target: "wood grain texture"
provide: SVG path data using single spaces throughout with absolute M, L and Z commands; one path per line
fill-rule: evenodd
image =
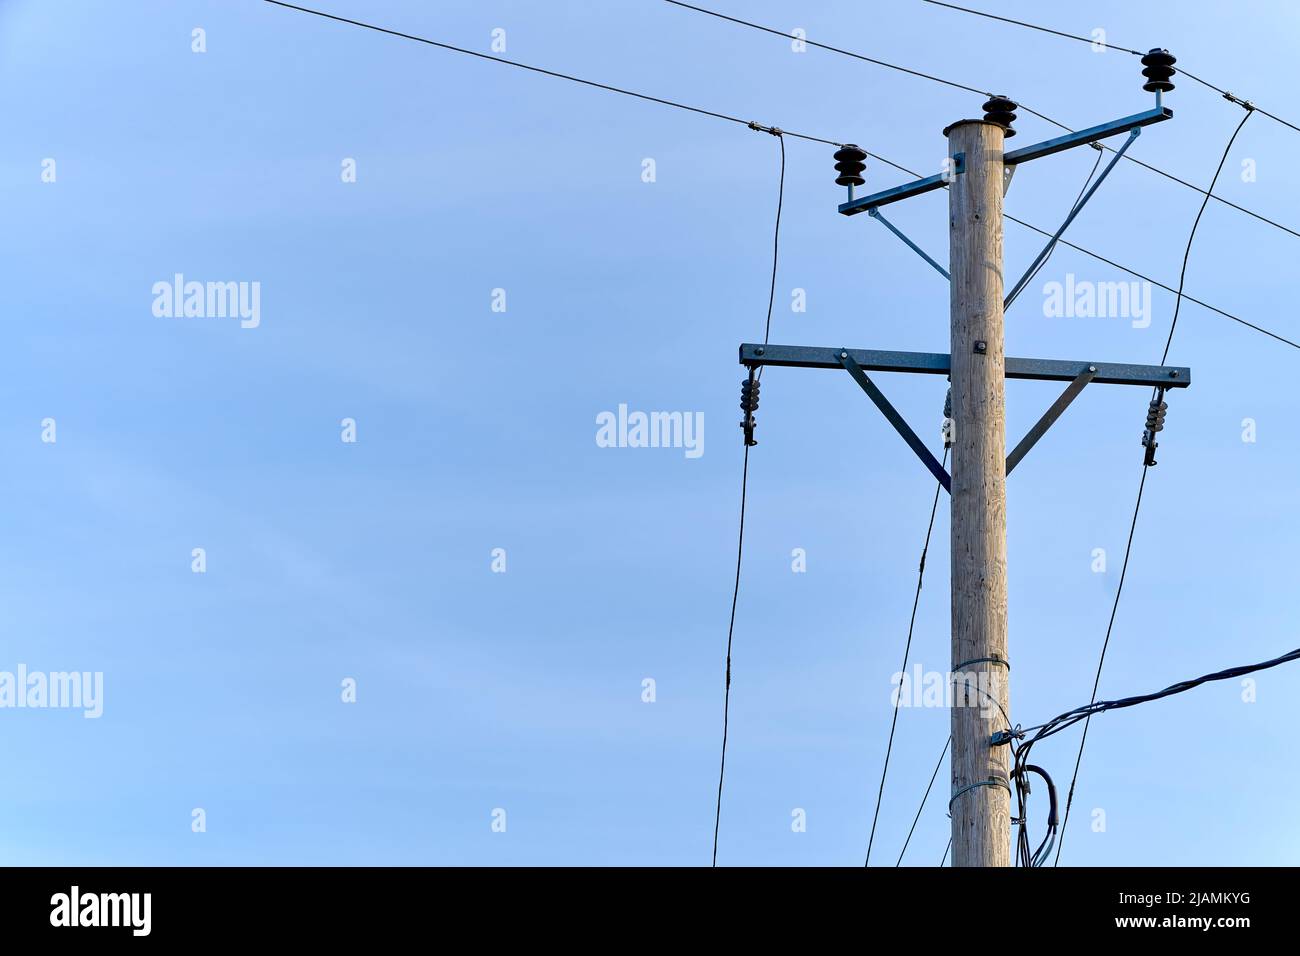
M 952 415 L 955 435 L 952 451 L 951 525 L 952 667 L 985 657 L 1008 661 L 1005 466 L 1005 376 L 1003 297 L 1003 128 L 980 121 L 966 121 L 948 129 L 949 154 L 965 153 L 965 168 L 950 185 L 951 359 Z M 952 712 L 951 795 L 978 781 L 1008 780 L 1009 747 L 991 747 L 989 736 L 1005 727 L 1005 720 L 984 694 L 972 691 L 964 701 L 961 682 L 956 682 Z M 976 786 L 957 797 L 951 806 L 953 866 L 1008 866 L 1010 862 L 1010 793 L 1001 786 Z M 970 676 L 1009 713 L 1007 667 L 981 662 L 960 669 Z

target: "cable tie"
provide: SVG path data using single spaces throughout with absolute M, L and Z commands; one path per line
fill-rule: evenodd
M 1011 794 L 1011 787 L 1008 781 L 1002 778 L 990 777 L 989 779 L 975 782 L 964 787 L 955 792 L 950 799 L 948 806 L 950 812 L 953 804 L 958 797 L 971 790 L 980 787 L 1001 787 Z

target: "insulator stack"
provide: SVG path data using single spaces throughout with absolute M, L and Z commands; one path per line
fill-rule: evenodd
M 745 414 L 744 419 L 739 423 L 744 431 L 745 444 L 752 447 L 758 443 L 754 438 L 754 430 L 756 423 L 753 413 L 758 409 L 761 383 L 755 376 L 752 368 L 749 377 L 741 382 L 741 396 L 740 407 Z
M 840 186 L 862 186 L 865 181 L 862 175 L 865 169 L 866 152 L 854 144 L 846 144 L 834 153 L 835 168 L 839 174 L 835 181 Z
M 944 447 L 948 448 L 952 446 L 954 436 L 953 431 L 951 387 L 949 388 L 945 399 L 943 415 L 944 419 L 942 427 L 942 435 L 944 443 Z
M 1150 406 L 1147 417 L 1146 424 L 1146 428 L 1147 432 L 1152 433 L 1157 432 L 1163 429 L 1168 407 L 1166 402 L 1160 401 L 1153 401 Z
M 1143 85 L 1143 89 L 1148 92 L 1168 93 L 1176 87 L 1170 81 L 1176 72 L 1173 66 L 1177 59 L 1166 49 L 1155 48 L 1148 52 L 1141 60 L 1144 67 L 1142 72 L 1148 81 Z
M 1144 460 L 1144 464 L 1149 467 L 1157 464 L 1154 455 L 1158 444 L 1155 439 L 1156 434 L 1164 428 L 1168 405 L 1163 399 L 1164 393 L 1162 389 L 1150 403 L 1143 433 L 1142 444 L 1146 450 Z
M 1018 108 L 1018 104 L 1005 96 L 993 96 L 982 106 L 985 112 L 984 119 L 987 122 L 997 123 L 1005 128 L 1005 138 L 1014 136 L 1016 131 L 1011 127 L 1018 115 L 1013 111 Z

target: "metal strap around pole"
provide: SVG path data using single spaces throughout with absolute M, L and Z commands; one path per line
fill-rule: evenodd
M 1011 787 L 1008 781 L 998 778 L 990 778 L 987 780 L 977 781 L 962 788 L 955 792 L 951 797 L 949 803 L 949 810 L 951 811 L 952 805 L 958 797 L 973 789 L 981 787 L 1000 787 L 1007 790 L 1010 795 Z

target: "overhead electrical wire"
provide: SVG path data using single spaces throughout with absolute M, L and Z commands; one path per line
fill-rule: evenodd
M 1016 730 L 1018 735 L 1028 737 L 1017 748 L 1021 763 L 1028 758 L 1030 748 L 1039 741 L 1062 732 L 1075 724 L 1092 716 L 1112 710 L 1123 709 L 1185 693 L 1207 683 L 1233 679 L 1300 660 L 1300 647 L 1260 663 L 1235 666 L 1193 678 L 1180 681 L 1154 692 L 1110 700 L 1094 701 L 1067 711 L 1041 724 Z
M 1095 702 L 1101 676 L 1127 574 L 1136 527 L 1141 507 L 1146 478 L 1149 470 L 1144 464 L 1142 472 L 1123 557 L 1121 572 L 1095 674 L 1090 700 Z M 1058 865 L 1063 844 L 1064 830 L 1068 820 L 1087 737 L 1088 724 L 1085 723 L 1079 746 L 1068 792 L 1064 816 L 1061 826 L 1054 865 Z
M 1144 51 L 1132 49 L 1089 37 L 1068 33 L 1020 20 L 997 15 L 937 0 L 924 0 L 924 2 L 981 17 L 1027 28 L 1033 30 L 1088 44 L 1138 56 L 1144 55 Z M 1300 133 L 1300 126 L 1260 107 L 1252 101 L 1244 100 L 1225 89 L 1179 66 L 1178 73 L 1219 94 L 1230 101 L 1242 105 L 1248 103 L 1261 114 Z
M 1033 855 L 1027 855 L 1026 819 L 1022 794 L 1021 813 L 1016 822 L 1021 832 L 1018 841 L 1020 862 L 1024 865 L 1043 866 L 1055 832 L 1052 822 L 1055 814 L 1055 789 L 1045 772 L 1029 763 L 1032 747 L 1040 741 L 1055 735 L 1082 721 L 1089 721 L 1091 717 L 1108 711 L 1127 708 L 1181 694 L 1209 682 L 1228 680 L 1300 660 L 1300 647 L 1273 659 L 1258 663 L 1233 667 L 1175 683 L 1159 691 L 1111 700 L 1098 701 L 1094 698 L 1090 703 L 1065 712 L 1042 724 L 1029 728 L 1009 727 L 1003 733 L 1003 742 L 1009 743 L 1013 751 L 1013 769 L 1011 775 L 1019 787 L 1029 772 L 1040 773 L 1048 784 L 1052 800 L 1047 836 Z
M 1179 293 L 1178 289 L 1063 238 L 1059 238 L 1056 244 L 1068 247 L 1171 293 Z M 1181 298 L 1199 305 L 1208 310 L 1296 349 L 1300 349 L 1300 343 L 1292 340 L 1188 294 L 1183 292 Z M 1005 212 L 1004 218 L 1048 238 L 1052 238 L 1054 234 Z M 924 178 L 918 172 L 874 154 L 868 154 L 917 179 Z
M 750 446 L 746 443 L 743 453 L 740 517 L 735 578 L 726 649 L 723 727 L 720 768 L 715 813 L 715 828 L 713 836 L 712 866 L 716 868 L 720 828 L 721 806 L 725 773 L 725 762 L 728 737 L 732 650 L 735 619 L 741 576 L 741 564 L 743 556 L 743 539 L 747 492 L 748 464 Z
M 937 506 L 943 486 L 937 482 L 919 564 L 917 581 L 900 674 L 906 676 L 917 613 L 924 577 L 929 546 L 937 512 Z M 864 864 L 868 867 L 879 816 L 901 701 L 902 685 L 900 681 L 899 696 L 894 702 L 887 744 Z M 940 467 L 946 467 L 949 453 L 946 443 Z
M 278 0 L 263 0 L 267 3 L 318 17 L 417 42 L 442 49 L 607 91 L 739 124 L 764 132 L 779 132 L 799 139 L 838 147 L 844 145 L 832 140 L 771 126 L 764 126 L 739 117 L 567 74 L 496 56 L 357 20 Z
M 1125 550 L 1122 569 L 1095 675 L 1091 700 L 1095 701 L 1124 583 L 1141 505 L 1148 467 L 1144 464 Z M 1189 233 L 1181 268 L 1171 327 L 1161 357 L 1161 365 L 1166 362 L 1177 326 L 1188 262 L 1195 235 L 1208 202 L 1208 196 L 1202 202 Z M 1054 865 L 1058 865 L 1063 847 L 1065 835 L 1090 723 L 1090 717 L 1085 720 L 1066 802 L 1064 816 L 1061 822 Z M 1211 192 L 1221 173 L 1235 140 L 1252 113 L 1248 110 L 1229 138 L 1210 184 Z
M 729 720 L 729 708 L 732 668 L 732 652 L 736 614 L 740 584 L 747 491 L 748 463 L 751 441 L 744 442 L 740 515 L 735 578 L 726 645 L 723 728 L 711 865 L 717 867 L 717 861 Z M 768 343 L 773 312 L 778 265 L 779 237 L 784 194 L 785 152 L 783 139 L 779 131 L 774 133 L 780 143 L 780 165 L 778 199 L 774 232 L 770 289 L 763 343 Z M 753 408 L 744 410 L 748 419 L 752 416 L 752 411 L 757 408 L 757 387 L 753 385 Z M 742 395 L 750 394 L 742 390 Z
M 808 45 L 964 91 L 990 97 L 996 95 L 976 87 L 809 39 L 800 37 L 800 41 Z M 725 21 L 789 39 L 791 33 L 678 0 L 662 0 L 667 3 Z M 1300 231 L 1218 195 L 1210 195 L 1214 200 L 1300 239 Z M 1126 153 L 1123 158 L 1184 187 L 1200 193 L 1206 192 L 1194 184 Z M 1017 100 L 1019 109 L 1067 132 L 1077 132 L 1074 128 Z M 1101 144 L 1106 151 L 1115 152 L 1112 147 Z M 1242 101 L 1232 98 L 1234 102 L 1245 105 Z
M 901 865 L 902 860 L 916 827 L 917 823 L 927 801 L 951 742 L 951 735 L 946 740 L 936 765 L 934 772 L 926 789 L 916 813 L 895 865 L 896 868 Z
M 743 125 L 757 131 L 776 133 L 826 145 L 843 146 L 840 142 L 773 126 L 765 126 L 731 115 L 557 72 L 486 54 L 422 37 L 339 16 L 278 0 L 263 1 L 284 8 L 398 37 L 545 75 L 667 106 Z M 1299 350 L 1300 344 L 1190 295 L 1184 294 L 1183 298 L 1219 315 L 1273 338 Z M 1168 285 L 1062 238 L 1059 243 L 1168 291 L 1177 291 Z M 916 178 L 922 178 L 920 174 L 878 153 L 867 151 L 869 157 Z M 1045 230 L 1007 214 L 1007 219 L 1044 236 L 1052 236 Z
M 1174 314 L 1161 359 L 1163 365 L 1167 359 L 1177 325 L 1187 267 L 1194 238 L 1208 202 L 1208 197 L 1202 202 L 1190 231 L 1181 266 Z M 1210 186 L 1211 191 L 1221 174 L 1233 144 L 1241 130 L 1252 115 L 1252 111 L 1248 110 L 1232 134 L 1224 150 Z
M 925 79 L 964 91 L 987 97 L 990 93 L 971 86 L 844 49 L 803 37 L 799 40 L 808 45 L 896 71 Z M 729 15 L 680 0 L 664 0 L 664 2 L 726 21 L 782 37 L 787 40 L 792 39 L 792 35 L 788 32 Z
M 575 76 L 476 51 L 356 20 L 278 0 L 263 0 L 273 5 L 326 19 L 417 42 L 481 59 L 499 63 L 532 72 L 627 96 L 742 125 L 753 130 L 767 132 L 780 138 L 784 136 L 792 136 L 799 139 L 838 147 L 844 145 L 837 141 L 783 129 L 773 126 L 766 126 L 728 114 L 702 108 L 611 85 L 585 79 Z M 1054 720 L 1049 729 L 1041 731 L 1026 745 L 1018 750 L 1027 756 L 1028 747 L 1037 740 L 1065 729 L 1081 720 L 1088 721 L 1093 713 L 1122 706 L 1127 706 L 1179 692 L 1210 680 L 1224 679 L 1228 677 L 1269 667 L 1294 659 L 1300 658 L 1300 649 L 1270 662 L 1205 677 L 1166 689 L 1166 691 L 1140 698 L 1127 699 L 1119 702 L 1095 702 L 1095 686 L 1093 703 Z M 717 816 L 715 820 L 714 850 L 713 859 L 716 866 L 716 858 L 723 779 L 725 772 L 725 751 L 729 717 L 729 698 L 731 653 L 735 614 L 738 597 L 741 564 L 743 555 L 743 531 L 744 515 L 747 492 L 748 466 L 748 446 L 746 446 L 742 471 L 742 484 L 740 530 L 738 535 L 736 583 L 734 591 L 727 647 L 726 688 L 724 695 L 724 713 L 723 754 L 721 763 L 717 809 Z M 1178 298 L 1178 304 L 1184 298 L 1220 315 L 1295 348 L 1300 348 L 1300 344 L 1262 327 L 1252 323 L 1224 310 L 1188 295 L 1182 291 L 1182 283 L 1185 276 L 1186 256 L 1178 290 L 1080 246 L 1061 239 L 1060 243 L 1168 291 L 1175 292 Z M 1213 198 L 1299 237 L 1298 232 L 1212 194 L 1213 182 L 1210 190 L 1203 190 L 1163 171 L 1134 160 L 1144 167 L 1159 173 L 1201 193 L 1205 198 L 1197 217 L 1197 224 L 1209 199 Z M 784 164 L 784 142 L 782 138 L 781 155 L 781 185 L 778 202 L 777 225 L 778 234 L 774 241 L 773 279 L 770 287 L 768 317 L 765 329 L 765 340 L 770 328 L 771 312 L 774 299 L 776 263 L 779 238 L 780 206 L 783 199 Z M 983 92 L 967 86 L 916 71 L 879 61 L 846 51 L 826 46 L 830 50 L 922 77 L 973 92 Z M 917 172 L 875 153 L 867 152 L 873 158 L 916 178 L 922 178 Z M 1008 214 L 1006 219 L 1046 236 L 1051 236 L 1048 232 Z M 1250 103 L 1232 99 L 1248 109 L 1248 115 L 1252 109 L 1281 122 L 1287 122 L 1266 111 L 1253 108 Z M 1026 107 L 1022 107 L 1024 111 L 1033 114 L 1066 130 L 1070 128 L 1044 115 Z M 667 0 L 679 6 L 687 7 L 717 16 L 721 16 L 710 11 L 673 0 Z M 1139 486 L 1138 509 L 1135 509 L 1134 527 L 1141 501 L 1141 485 Z M 722 16 L 727 19 L 750 26 L 758 26 L 733 18 Z M 1176 325 L 1176 317 L 1171 327 L 1170 342 Z M 944 853 L 944 863 L 951 845 L 951 839 Z M 1189 238 L 1189 248 L 1196 228 L 1194 223 L 1192 234 Z M 1042 845 L 1033 857 L 1037 858 L 1042 849 Z M 1128 549 L 1126 549 L 1125 565 L 1127 565 Z M 1067 800 L 1066 820 L 1068 820 L 1068 809 L 1069 805 Z M 1059 861 L 1060 850 L 1059 845 L 1056 853 Z M 1131 548 L 1132 534 L 1131 528 L 1129 543 Z M 1104 661 L 1105 647 L 1104 643 L 1102 655 Z M 1098 676 L 1099 680 L 1101 662 L 1099 662 Z M 817 47 L 826 45 L 812 43 Z M 1233 145 L 1230 139 L 1228 149 Z M 1145 468 L 1142 481 L 1145 482 Z M 1082 749 L 1081 745 L 1079 759 L 1081 759 Z M 1111 615 L 1113 624 L 1114 608 Z M 1166 355 L 1169 350 L 1166 342 Z M 929 787 L 925 793 L 928 798 Z M 932 776 L 931 787 L 935 780 Z M 1228 150 L 1225 148 L 1225 159 Z M 1116 603 L 1119 596 L 1117 591 Z M 1078 767 L 1076 762 L 1076 776 Z M 1221 160 L 1220 171 L 1223 164 Z M 904 852 L 907 845 L 905 841 Z M 1006 720 L 1005 710 L 1003 715 Z M 1107 640 L 1109 640 L 1109 628 Z M 948 4 L 939 5 L 952 6 Z M 1239 124 L 1237 131 L 1241 128 Z

